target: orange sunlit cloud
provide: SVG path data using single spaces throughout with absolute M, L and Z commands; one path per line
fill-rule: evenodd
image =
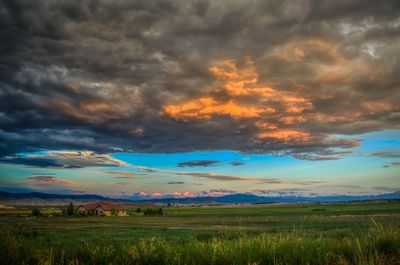
M 169 105 L 164 108 L 165 113 L 169 116 L 179 119 L 183 120 L 200 118 L 204 119 L 208 119 L 216 115 L 226 115 L 236 119 L 249 118 L 254 118 L 260 116 L 264 112 L 274 112 L 274 110 L 270 108 L 266 109 L 255 107 L 240 105 L 233 100 L 229 100 L 228 102 L 224 102 L 218 101 L 211 97 L 205 97 L 193 100 L 186 103 L 175 105 Z
M 184 192 L 175 191 L 177 192 L 173 192 L 172 195 L 177 198 L 182 197 L 195 197 L 196 195 L 197 194 L 187 191 L 182 191 Z
M 310 134 L 308 133 L 303 132 L 295 130 L 275 130 L 277 131 L 265 132 L 259 133 L 257 136 L 258 139 L 265 139 L 270 138 L 280 140 L 286 142 L 294 141 L 299 142 L 308 142 L 310 139 Z
M 164 106 L 164 113 L 167 115 L 176 119 L 186 120 L 197 119 L 209 119 L 215 116 L 222 115 L 226 115 L 236 119 L 242 119 L 255 118 L 276 113 L 277 111 L 274 106 L 279 106 L 286 113 L 299 113 L 312 108 L 312 105 L 307 99 L 296 94 L 275 90 L 270 87 L 258 84 L 258 75 L 249 58 L 242 70 L 238 68 L 233 60 L 226 60 L 214 67 L 210 67 L 209 70 L 219 81 L 223 81 L 223 85 L 216 88 L 212 87 L 205 91 L 205 95 L 182 103 L 175 104 L 171 104 Z M 225 93 L 229 96 L 230 100 L 224 100 L 216 99 L 212 94 L 216 92 L 221 92 Z M 257 97 L 259 101 L 253 101 L 250 106 L 243 98 L 247 96 Z
M 292 141 L 296 139 L 299 141 L 308 141 L 310 137 L 309 133 L 302 132 L 292 129 L 280 128 L 281 125 L 290 125 L 306 121 L 306 116 L 302 115 L 303 112 L 312 109 L 312 103 L 306 98 L 294 93 L 276 90 L 270 87 L 259 84 L 258 75 L 250 59 L 246 57 L 246 62 L 244 66 L 239 68 L 234 60 L 226 60 L 208 69 L 216 77 L 219 86 L 213 86 L 206 90 L 204 96 L 176 104 L 169 104 L 164 107 L 164 114 L 178 120 L 212 119 L 215 116 L 222 115 L 229 116 L 234 119 L 254 119 L 256 127 L 261 131 L 255 136 L 259 139 L 277 139 L 283 141 Z M 228 100 L 219 100 L 212 95 L 216 92 L 221 92 L 227 94 L 229 98 Z M 251 105 L 246 104 L 245 97 L 255 97 Z M 266 117 L 273 121 L 265 121 Z

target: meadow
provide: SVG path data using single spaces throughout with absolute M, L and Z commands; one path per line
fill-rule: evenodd
M 400 264 L 400 202 L 396 201 L 371 203 L 359 202 L 334 204 L 220 206 L 208 207 L 164 207 L 162 216 L 147 216 L 136 213 L 136 207 L 129 208 L 130 217 L 58 217 L 59 208 L 42 209 L 42 217 L 29 216 L 31 209 L 0 209 L 0 264 L 7 264 Z

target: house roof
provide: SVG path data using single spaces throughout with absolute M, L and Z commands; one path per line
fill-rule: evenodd
M 100 207 L 104 210 L 106 211 L 110 211 L 113 209 L 117 210 L 118 211 L 122 211 L 126 209 L 120 205 L 116 204 L 101 202 L 97 203 L 90 203 L 83 205 L 81 205 L 77 208 L 82 207 L 89 211 L 94 210 L 98 207 Z

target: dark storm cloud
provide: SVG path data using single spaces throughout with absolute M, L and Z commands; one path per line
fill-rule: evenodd
M 335 138 L 335 134 L 349 135 L 388 129 L 398 129 L 400 122 L 400 77 L 399 40 L 400 36 L 399 1 L 392 0 L 384 1 L 193 1 L 60 1 L 46 0 L 38 1 L 4 0 L 0 4 L 0 153 L 3 161 L 17 153 L 41 150 L 87 150 L 99 153 L 124 152 L 183 152 L 201 150 L 233 150 L 251 153 L 272 153 L 278 155 L 292 155 L 298 159 L 319 160 L 339 159 L 345 152 L 336 150 L 353 148 L 359 144 L 358 140 Z M 35 163 L 49 166 L 55 161 L 45 160 L 30 162 L 17 157 L 20 164 Z
M 206 167 L 215 165 L 220 162 L 217 160 L 191 160 L 189 161 L 181 162 L 176 165 L 179 167 Z
M 4 158 L 0 159 L 0 163 L 5 163 L 23 165 L 35 167 L 64 167 L 64 165 L 57 162 L 56 160 L 52 159 L 37 157 L 6 157 L 8 158 Z

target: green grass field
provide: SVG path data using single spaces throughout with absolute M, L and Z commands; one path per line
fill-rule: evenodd
M 135 207 L 128 209 L 132 216 L 126 217 L 47 217 L 61 211 L 56 209 L 42 209 L 43 217 L 30 217 L 30 209 L 0 209 L 0 234 L 2 239 L 0 245 L 0 263 L 5 264 L 400 264 L 400 202 L 383 202 L 379 203 L 359 203 L 308 205 L 260 205 L 241 207 L 236 206 L 224 207 L 164 207 L 164 216 L 145 216 L 135 213 Z

